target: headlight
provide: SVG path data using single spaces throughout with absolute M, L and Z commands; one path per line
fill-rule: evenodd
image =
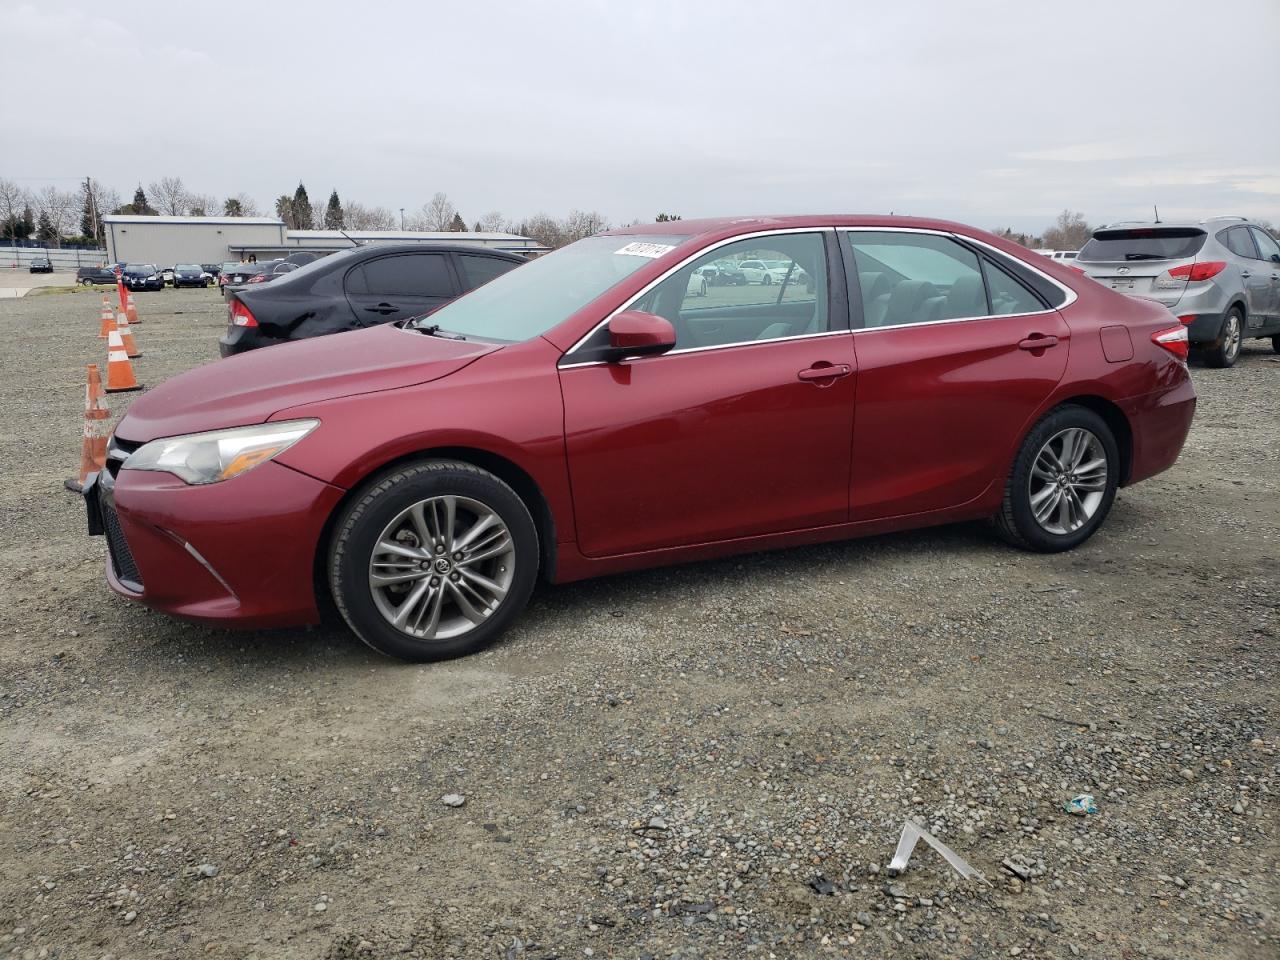
M 147 277 L 148 280 L 156 280 L 158 276 L 154 274 Z
M 123 469 L 130 469 L 172 473 L 189 484 L 207 484 L 229 479 L 277 456 L 315 429 L 321 421 L 309 419 L 262 424 L 156 440 L 142 446 L 124 462 Z

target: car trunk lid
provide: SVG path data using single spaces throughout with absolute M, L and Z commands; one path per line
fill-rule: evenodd
M 1170 270 L 1195 263 L 1207 236 L 1206 231 L 1197 227 L 1152 225 L 1139 227 L 1106 228 L 1096 231 L 1077 256 L 1073 264 L 1093 279 L 1121 293 L 1154 300 L 1171 307 L 1178 302 L 1187 286 L 1186 279 L 1170 274 Z

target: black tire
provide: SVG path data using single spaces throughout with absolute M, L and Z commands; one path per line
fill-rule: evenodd
M 500 636 L 524 608 L 536 582 L 540 556 L 537 529 L 526 505 L 506 483 L 487 471 L 465 462 L 426 459 L 397 467 L 372 479 L 351 501 L 335 525 L 328 557 L 329 584 L 335 604 L 352 630 L 364 643 L 384 655 L 414 662 L 439 661 L 479 651 Z M 369 566 L 377 539 L 398 514 L 419 501 L 438 496 L 461 496 L 481 502 L 496 514 L 509 530 L 515 551 L 515 568 L 510 586 L 499 606 L 484 622 L 453 638 L 423 640 L 393 627 L 378 609 L 369 582 Z
M 1027 550 L 1050 553 L 1073 549 L 1093 535 L 1109 513 L 1119 482 L 1119 450 L 1112 431 L 1099 415 L 1084 407 L 1068 404 L 1050 412 L 1034 426 L 1022 443 L 1006 481 L 1002 506 L 992 522 L 996 531 L 1006 541 Z M 1093 434 L 1102 446 L 1106 459 L 1106 480 L 1101 499 L 1094 513 L 1079 528 L 1066 533 L 1058 533 L 1045 529 L 1035 517 L 1032 506 L 1030 485 L 1033 466 L 1044 445 L 1065 429 L 1080 428 Z
M 79 281 L 81 285 L 87 287 L 92 286 L 93 282 L 91 279 L 83 279 Z
M 1233 306 L 1227 312 L 1223 319 L 1218 338 L 1215 342 L 1204 347 L 1203 356 L 1207 366 L 1215 368 L 1228 368 L 1234 365 L 1239 357 L 1243 343 L 1244 319 L 1242 312 L 1238 306 Z M 1234 324 L 1234 336 L 1231 335 Z
M 1276 335 L 1271 338 L 1272 347 L 1275 353 L 1280 354 L 1280 335 Z

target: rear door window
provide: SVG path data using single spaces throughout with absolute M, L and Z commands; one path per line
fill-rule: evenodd
M 502 258 L 469 254 L 459 254 L 457 258 L 465 290 L 471 290 L 511 270 L 519 264 Z
M 347 286 L 349 292 L 392 297 L 452 297 L 454 292 L 445 254 L 421 254 L 411 253 L 379 258 L 366 263 L 352 272 L 359 277 L 348 275 Z
M 1280 246 L 1275 239 L 1265 232 L 1257 228 L 1252 228 L 1253 237 L 1257 245 L 1262 260 L 1270 260 L 1275 256 L 1280 255 Z
M 990 312 L 978 256 L 954 240 L 939 235 L 899 232 L 850 231 L 843 236 L 852 251 L 857 272 L 865 327 L 880 327 L 987 316 Z
M 1128 261 L 1182 259 L 1194 256 L 1202 247 L 1207 236 L 1205 231 L 1194 228 L 1118 228 L 1098 230 L 1079 252 L 1076 259 L 1087 262 Z

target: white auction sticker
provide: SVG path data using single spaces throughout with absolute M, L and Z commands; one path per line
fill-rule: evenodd
M 633 242 L 615 251 L 615 255 L 630 255 L 651 258 L 659 258 L 675 248 L 674 245 L 646 242 Z

